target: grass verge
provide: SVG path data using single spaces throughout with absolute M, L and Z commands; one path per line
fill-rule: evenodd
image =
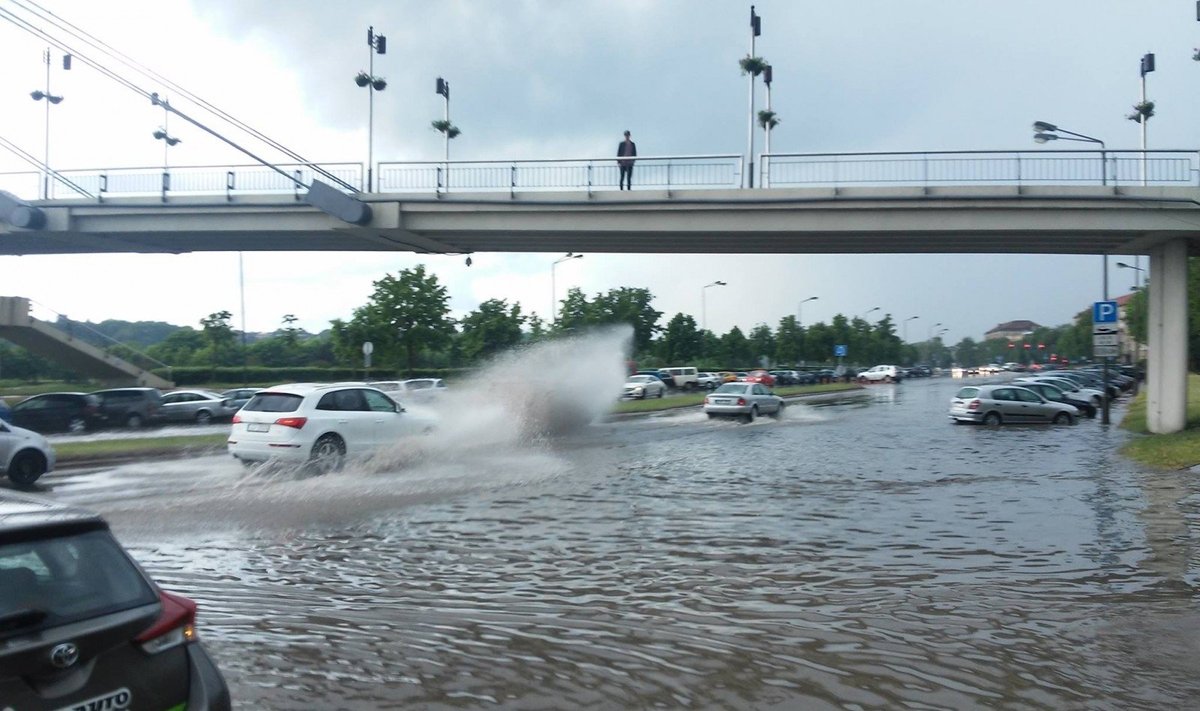
M 624 400 L 617 403 L 611 411 L 615 414 L 622 414 L 648 412 L 702 405 L 706 392 L 697 392 L 665 398 L 648 400 Z M 779 387 L 774 389 L 775 394 L 786 397 L 861 389 L 862 386 L 855 383 L 830 383 L 816 385 Z
M 1140 463 L 1161 468 L 1182 469 L 1200 464 L 1200 375 L 1188 374 L 1187 417 L 1186 430 L 1170 434 L 1150 434 L 1147 427 L 1146 396 L 1144 390 L 1131 402 L 1121 423 L 1121 427 L 1136 434 L 1143 435 L 1128 442 L 1121 449 L 1122 454 Z
M 176 454 L 214 450 L 224 446 L 228 438 L 227 434 L 218 434 L 191 436 L 150 437 L 131 439 L 119 439 L 91 441 L 55 443 L 54 447 L 59 463 L 72 463 L 96 459 L 104 459 L 143 455 Z

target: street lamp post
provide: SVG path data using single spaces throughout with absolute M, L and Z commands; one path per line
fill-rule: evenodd
M 1119 268 L 1135 270 L 1135 290 L 1141 290 L 1141 277 L 1145 270 L 1139 266 L 1132 265 L 1122 262 L 1116 262 L 1115 266 Z
M 907 325 L 909 321 L 920 318 L 919 316 L 912 316 L 904 319 L 903 324 L 903 340 L 906 345 L 907 343 Z
M 803 304 L 813 300 L 817 300 L 819 297 L 815 296 L 811 296 L 799 302 L 797 312 L 797 323 L 798 327 L 802 327 L 802 308 Z
M 563 256 L 554 261 L 551 268 L 552 288 L 552 307 L 551 314 L 553 323 L 557 323 L 556 296 L 555 269 L 558 264 L 565 261 L 582 258 L 585 255 L 568 252 Z
M 1141 183 L 1144 187 L 1147 183 L 1147 165 L 1146 161 L 1147 139 L 1147 124 L 1153 113 L 1153 107 L 1147 102 L 1146 93 L 1146 75 L 1155 70 L 1155 55 L 1147 52 L 1140 60 L 1141 94 L 1141 100 L 1137 107 L 1136 117 L 1141 129 Z
M 863 319 L 869 314 L 873 312 L 881 309 L 882 308 L 877 306 L 869 309 L 857 317 L 859 319 Z
M 1037 121 L 1033 123 L 1034 141 L 1041 144 L 1051 141 L 1060 140 L 1095 143 L 1099 143 L 1102 167 L 1101 175 L 1102 179 L 1102 185 L 1107 185 L 1107 160 L 1105 143 L 1099 139 L 1070 131 L 1044 121 Z
M 43 54 L 43 58 L 46 68 L 45 91 L 37 90 L 30 93 L 31 98 L 36 101 L 45 100 L 44 156 L 43 163 L 42 199 L 49 199 L 50 127 L 50 106 L 60 104 L 63 100 L 63 96 L 50 94 L 50 80 L 51 52 L 48 47 Z M 63 55 L 63 70 L 70 70 L 71 64 L 71 55 Z
M 373 175 L 373 115 L 374 93 L 385 89 L 387 85 L 385 78 L 374 76 L 374 54 L 382 55 L 386 53 L 386 37 L 382 35 L 375 35 L 372 25 L 368 30 L 367 40 L 369 48 L 369 67 L 367 72 L 360 71 L 355 78 L 355 83 L 360 87 L 367 88 L 369 95 L 368 140 L 367 191 L 372 192 L 374 188 Z
M 746 179 L 745 184 L 750 188 L 754 188 L 754 134 L 755 112 L 754 108 L 755 100 L 755 81 L 757 74 L 753 71 L 749 71 L 749 105 L 748 128 L 748 145 Z M 761 33 L 761 17 L 756 14 L 755 7 L 751 5 L 751 13 L 750 24 L 751 28 L 750 51 L 748 58 L 752 59 L 756 57 L 755 52 L 755 40 Z
M 702 297 L 702 331 L 707 331 L 706 320 L 706 306 L 705 293 L 708 288 L 716 286 L 727 286 L 726 282 L 718 280 L 704 286 L 703 286 L 701 291 Z

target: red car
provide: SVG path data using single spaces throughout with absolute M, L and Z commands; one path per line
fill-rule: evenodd
M 768 372 L 764 370 L 756 370 L 749 373 L 743 380 L 749 382 L 759 383 L 767 387 L 774 387 L 776 383 L 776 378 Z

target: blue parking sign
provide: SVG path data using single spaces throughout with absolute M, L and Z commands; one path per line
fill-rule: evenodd
M 847 345 L 835 345 L 834 349 L 834 353 L 835 357 L 845 357 L 847 354 Z
M 1115 324 L 1118 320 L 1118 309 L 1116 301 L 1096 301 L 1093 306 L 1093 324 Z

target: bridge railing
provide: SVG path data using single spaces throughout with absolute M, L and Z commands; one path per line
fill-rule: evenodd
M 567 190 L 616 190 L 619 185 L 619 169 L 614 156 L 600 158 L 515 160 L 387 162 L 379 164 L 377 192 L 435 192 L 441 194 L 449 191 L 500 192 Z M 680 156 L 640 156 L 634 159 L 633 183 L 636 188 L 683 189 L 739 188 L 742 178 L 743 156 L 730 154 Z
M 171 195 L 220 196 L 228 200 L 238 196 L 287 194 L 303 195 L 303 188 L 281 173 L 263 165 L 249 164 L 228 166 L 183 166 L 163 168 L 148 167 L 58 170 L 58 174 L 101 199 L 105 197 L 136 197 L 159 196 L 165 198 Z M 26 199 L 37 199 L 41 194 L 41 172 L 0 173 L 0 187 Z M 363 185 L 363 169 L 360 163 L 325 163 L 318 167 L 359 190 Z M 283 164 L 276 166 L 303 184 L 310 184 L 314 178 L 327 180 L 307 164 Z M 49 199 L 80 198 L 78 193 L 52 177 L 49 182 Z
M 1097 150 L 1031 151 L 962 151 L 777 154 L 764 154 L 761 158 L 760 185 L 764 187 L 820 187 L 896 185 L 921 186 L 975 184 L 1002 185 L 1074 184 L 1083 185 L 1142 185 L 1162 185 L 1200 185 L 1200 153 L 1193 150 L 1106 151 Z

